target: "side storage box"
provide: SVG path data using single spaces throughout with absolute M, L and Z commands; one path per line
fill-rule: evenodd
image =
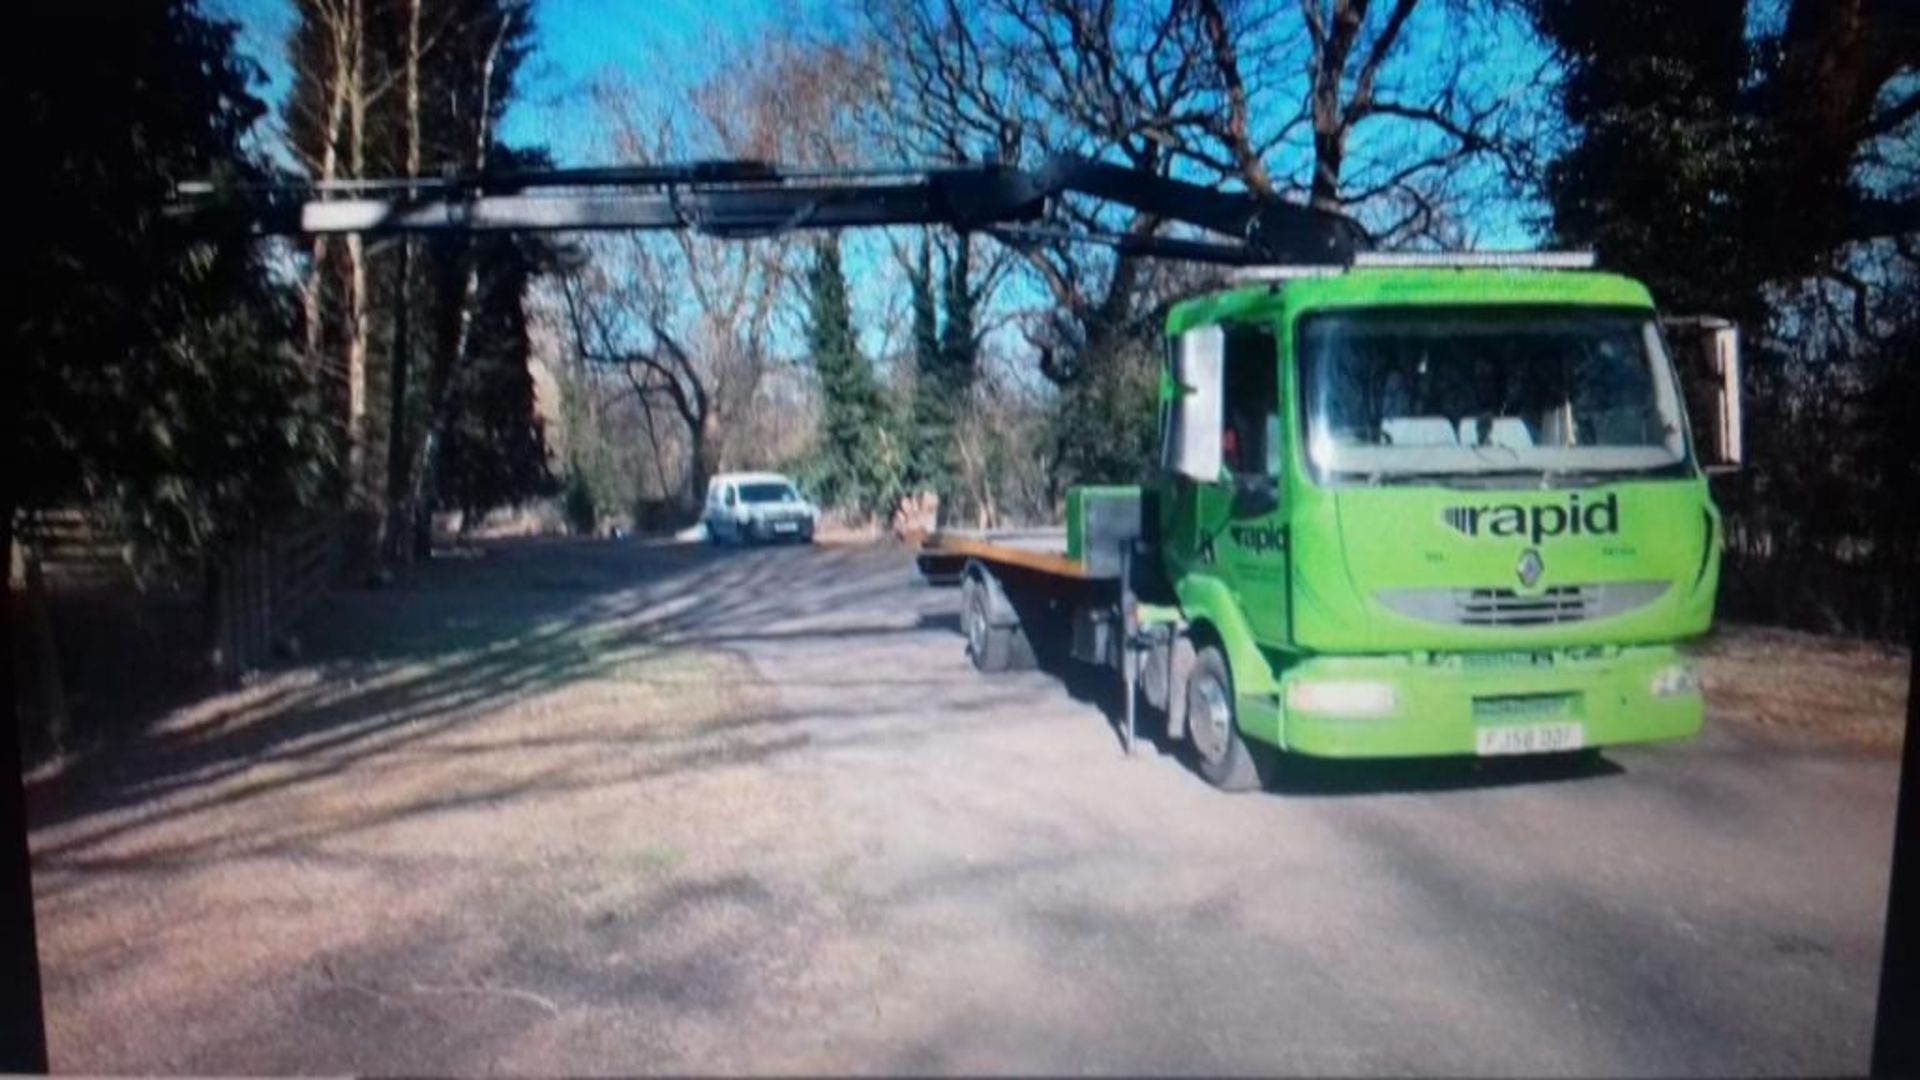
M 1069 488 L 1066 509 L 1067 555 L 1085 566 L 1088 578 L 1112 580 L 1120 577 L 1122 551 L 1134 541 L 1149 537 L 1148 505 L 1141 488 L 1134 486 L 1095 486 Z

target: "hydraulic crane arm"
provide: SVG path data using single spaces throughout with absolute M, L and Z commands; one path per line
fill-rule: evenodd
M 933 225 L 992 232 L 1013 243 L 1044 239 L 1103 244 L 1134 254 L 1232 264 L 1287 262 L 1345 264 L 1368 243 L 1363 229 L 1341 215 L 1164 178 L 1078 157 L 1056 157 L 1032 172 L 994 164 L 923 169 L 800 170 L 751 161 L 702 162 L 676 165 L 543 170 L 456 177 L 242 186 L 183 185 L 167 212 L 192 229 L 262 235 L 361 233 L 691 229 L 728 238 L 771 235 L 797 229 Z M 1104 201 L 1222 234 L 1221 242 L 1138 235 L 1126 236 L 1036 227 L 1053 202 L 1069 194 Z

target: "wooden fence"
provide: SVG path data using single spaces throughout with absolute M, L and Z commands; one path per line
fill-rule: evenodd
M 24 518 L 18 523 L 11 582 L 16 587 L 24 586 L 35 572 L 47 587 L 65 589 L 136 587 L 131 546 L 122 538 L 104 529 L 79 509 L 43 511 Z
M 210 660 L 215 672 L 231 677 L 263 665 L 277 648 L 291 642 L 293 630 L 337 578 L 341 532 L 336 518 L 319 518 L 263 535 L 214 559 L 207 572 Z
M 131 544 L 78 509 L 38 513 L 20 523 L 12 576 L 13 588 L 53 595 L 144 590 L 191 591 L 203 598 L 198 636 L 205 644 L 204 655 L 214 673 L 230 678 L 265 664 L 338 577 L 342 533 L 338 516 L 316 515 L 228 547 L 191 570 L 137 572 Z

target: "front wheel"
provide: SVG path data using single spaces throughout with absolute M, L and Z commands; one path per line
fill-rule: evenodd
M 1236 720 L 1231 677 L 1227 662 L 1218 647 L 1206 646 L 1198 651 L 1186 683 L 1187 732 L 1200 774 L 1218 789 L 1239 792 L 1259 789 L 1262 785 L 1262 767 L 1272 753 L 1264 746 L 1247 741 L 1239 730 Z

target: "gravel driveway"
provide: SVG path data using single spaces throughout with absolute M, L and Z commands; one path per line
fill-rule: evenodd
M 889 546 L 735 551 L 521 540 L 435 564 L 406 590 L 341 592 L 305 642 L 306 660 L 173 717 L 148 738 L 32 781 L 37 904 L 53 1062 L 66 1072 L 630 1073 L 635 1071 L 1652 1074 L 1864 1073 L 1871 1031 L 1898 762 L 1883 748 L 1785 738 L 1727 719 L 1687 746 L 1620 751 L 1587 768 L 1379 767 L 1298 771 L 1278 794 L 1218 795 L 1167 753 L 1120 756 L 1100 681 L 1036 672 L 984 679 L 965 665 L 950 592 L 910 587 L 906 552 Z

